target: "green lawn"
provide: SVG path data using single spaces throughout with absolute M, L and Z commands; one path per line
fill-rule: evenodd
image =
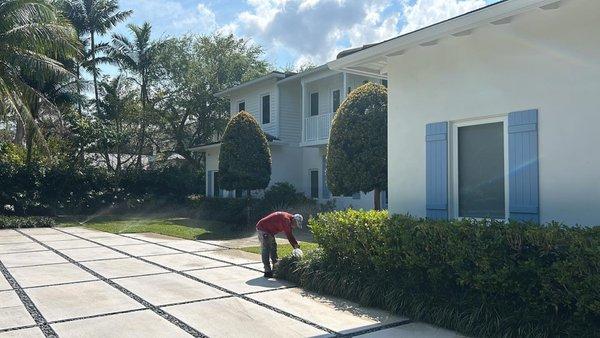
M 240 237 L 248 234 L 248 231 L 232 231 L 230 226 L 220 222 L 200 220 L 187 218 L 145 217 L 124 217 L 99 217 L 83 222 L 79 220 L 67 220 L 60 222 L 60 226 L 80 226 L 101 231 L 118 234 L 123 233 L 153 233 L 194 240 L 195 239 L 224 239 Z
M 278 256 L 281 257 L 289 256 L 294 248 L 289 244 L 278 244 Z M 299 242 L 301 250 L 306 254 L 308 252 L 314 250 L 319 247 L 317 243 L 305 242 Z M 251 247 L 246 247 L 241 249 L 241 250 L 253 253 L 260 254 L 261 250 L 260 246 L 255 246 Z

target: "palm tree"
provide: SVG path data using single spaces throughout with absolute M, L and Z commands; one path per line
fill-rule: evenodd
M 68 15 L 78 28 L 80 36 L 89 34 L 89 48 L 90 46 L 89 56 L 91 63 L 88 67 L 91 71 L 93 79 L 94 95 L 97 113 L 99 113 L 98 103 L 99 105 L 98 80 L 99 75 L 98 64 L 98 49 L 99 45 L 96 42 L 96 37 L 105 35 L 119 23 L 125 20 L 131 15 L 132 11 L 118 11 L 118 0 L 75 0 L 69 4 L 70 10 Z
M 140 26 L 133 24 L 128 25 L 129 30 L 133 33 L 133 41 L 124 35 L 114 34 L 112 42 L 111 51 L 109 55 L 120 64 L 123 69 L 131 71 L 135 75 L 134 79 L 140 87 L 140 98 L 142 107 L 140 132 L 138 150 L 138 158 L 137 165 L 141 167 L 142 152 L 144 149 L 146 138 L 147 116 L 147 110 L 149 99 L 148 92 L 150 75 L 150 71 L 154 61 L 155 55 L 155 46 L 150 42 L 152 26 L 147 21 Z
M 40 83 L 53 78 L 71 75 L 58 59 L 73 57 L 78 52 L 78 45 L 75 31 L 72 26 L 51 3 L 45 0 L 1 0 L 0 5 L 0 104 L 7 110 L 11 111 L 21 125 L 35 125 L 28 104 L 34 100 L 50 107 L 55 106 L 31 83 Z

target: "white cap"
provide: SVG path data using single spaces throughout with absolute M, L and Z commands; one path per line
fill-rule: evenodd
M 304 219 L 302 215 L 300 214 L 294 214 L 293 217 L 296 223 L 299 228 L 302 228 L 303 221 Z

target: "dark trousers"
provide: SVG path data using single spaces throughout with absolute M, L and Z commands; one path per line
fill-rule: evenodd
M 259 230 L 258 235 L 261 245 L 261 254 L 265 272 L 272 272 L 271 261 L 274 267 L 278 260 L 277 251 L 277 244 L 274 236 L 268 233 Z

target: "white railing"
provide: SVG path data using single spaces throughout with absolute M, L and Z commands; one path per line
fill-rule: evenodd
M 330 113 L 328 114 L 321 114 L 316 116 L 312 116 L 304 118 L 303 125 L 303 142 L 327 141 L 329 137 L 332 121 L 334 114 Z

